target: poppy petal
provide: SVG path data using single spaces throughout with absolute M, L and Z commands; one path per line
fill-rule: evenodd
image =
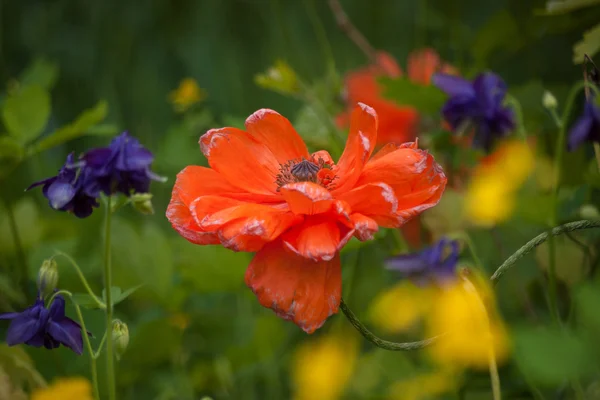
M 333 259 L 339 250 L 344 246 L 354 233 L 354 229 L 349 227 L 341 222 L 332 220 L 330 216 L 317 215 L 317 216 L 306 217 L 303 223 L 294 227 L 283 234 L 282 239 L 287 248 L 300 256 L 311 259 L 315 261 L 327 261 Z
M 392 188 L 398 201 L 397 214 L 400 225 L 421 212 L 437 204 L 445 188 L 447 179 L 440 165 L 436 163 L 432 156 L 425 151 L 416 149 L 414 144 L 406 144 L 398 149 L 369 162 L 360 177 L 357 186 L 362 186 L 371 183 L 385 183 Z
M 350 188 L 354 187 L 363 168 L 370 156 L 375 146 L 377 135 L 378 120 L 377 115 L 374 109 L 362 103 L 358 103 L 358 106 L 353 110 L 351 118 L 350 131 L 344 152 L 340 158 L 337 171 L 338 179 L 334 193 L 342 193 Z
M 385 227 L 398 227 L 400 222 L 396 213 L 398 209 L 398 200 L 392 187 L 381 181 L 376 183 L 372 183 L 358 187 L 339 196 L 339 199 L 347 202 L 354 211 L 374 219 L 378 225 Z
M 430 85 L 432 75 L 440 69 L 441 61 L 437 52 L 430 48 L 424 48 L 411 53 L 408 58 L 407 73 L 410 80 L 423 85 Z
M 355 231 L 354 236 L 358 238 L 359 240 L 364 241 L 373 239 L 374 235 L 378 230 L 378 225 L 375 220 L 364 215 L 359 213 L 355 213 L 350 216 L 350 218 L 354 225 Z
M 262 109 L 257 111 L 247 118 L 245 125 L 248 133 L 258 141 L 263 144 L 270 150 L 277 160 L 279 164 L 284 164 L 290 160 L 310 157 L 307 148 L 303 140 L 293 127 L 289 120 L 273 110 L 267 109 Z
M 292 226 L 302 222 L 303 217 L 295 215 L 285 206 L 276 206 L 248 203 L 216 196 L 204 196 L 197 199 L 191 206 L 192 213 L 200 229 L 205 232 L 214 232 L 222 245 L 235 251 L 247 251 L 251 252 L 260 250 L 265 243 L 275 240 L 279 235 Z
M 295 254 L 286 250 L 280 240 L 267 245 L 255 255 L 246 272 L 245 277 L 246 284 L 256 295 L 261 305 L 271 309 L 279 316 L 287 320 L 291 320 L 306 332 L 310 334 L 323 325 L 326 319 L 333 314 L 337 313 L 341 297 L 341 270 L 339 253 L 335 255 L 331 260 L 315 262 Z
M 331 208 L 333 202 L 333 198 L 330 192 L 325 188 L 315 183 L 309 182 L 298 182 L 284 185 L 280 191 L 283 197 L 288 204 L 292 212 L 296 214 L 305 214 L 309 215 L 323 213 L 327 211 Z
M 212 169 L 219 173 L 230 183 L 251 193 L 267 195 L 276 193 L 277 186 L 275 182 L 279 169 L 278 161 L 265 144 L 261 143 L 247 132 L 234 128 L 227 127 L 219 129 L 212 129 L 202 136 L 199 141 L 202 152 L 207 158 Z

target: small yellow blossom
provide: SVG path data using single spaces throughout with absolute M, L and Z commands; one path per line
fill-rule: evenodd
M 495 362 L 500 362 L 507 358 L 509 345 L 505 327 L 496 312 L 492 290 L 481 281 L 476 285 L 469 279 L 463 276 L 456 284 L 439 292 L 431 311 L 427 316 L 428 334 L 433 336 L 445 333 L 441 338 L 428 348 L 432 358 L 440 364 L 467 367 L 488 368 L 490 359 L 494 358 Z
M 273 66 L 269 68 L 266 72 L 255 76 L 255 83 L 262 88 L 273 90 L 285 94 L 289 94 L 298 92 L 299 88 L 297 76 L 292 68 L 283 60 L 277 60 Z
M 46 388 L 35 390 L 31 396 L 31 400 L 93 400 L 91 383 L 87 379 L 80 377 L 70 377 L 68 378 L 63 378 L 56 381 L 51 385 Z
M 356 343 L 349 339 L 332 335 L 305 342 L 300 345 L 295 355 L 292 366 L 292 378 L 295 388 L 294 400 L 334 400 L 340 398 L 353 373 L 357 354 Z
M 517 190 L 521 187 L 532 171 L 535 162 L 533 154 L 526 143 L 521 141 L 509 141 L 504 144 L 477 168 L 471 181 L 465 199 L 466 212 L 470 220 L 476 224 L 488 226 L 504 221 L 509 218 L 515 207 Z
M 370 308 L 370 320 L 381 330 L 386 333 L 397 333 L 402 332 L 413 326 L 429 308 L 431 296 L 428 289 L 424 288 L 418 288 L 408 281 L 401 281 L 400 283 L 381 293 L 375 298 Z
M 184 78 L 180 83 L 178 88 L 174 90 L 169 94 L 169 98 L 175 107 L 177 111 L 183 112 L 187 110 L 190 106 L 199 102 L 206 98 L 206 93 L 201 89 L 193 78 Z

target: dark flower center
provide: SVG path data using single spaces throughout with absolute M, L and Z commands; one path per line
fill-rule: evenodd
M 331 170 L 332 166 L 326 163 L 321 159 L 315 161 L 304 158 L 300 160 L 296 159 L 280 165 L 280 170 L 276 177 L 276 183 L 278 187 L 278 191 L 283 186 L 290 183 L 305 182 L 311 182 L 316 183 L 328 189 L 332 189 L 332 181 L 336 178 L 335 173 Z
M 296 178 L 298 182 L 303 181 L 307 181 L 316 182 L 317 176 L 318 171 L 320 170 L 319 166 L 312 162 L 304 159 L 293 166 L 290 170 L 290 174 Z

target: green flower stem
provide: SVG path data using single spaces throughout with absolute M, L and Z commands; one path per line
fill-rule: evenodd
M 99 345 L 98 346 L 97 350 L 94 354 L 94 358 L 97 359 L 98 359 L 100 355 L 106 339 L 107 337 L 107 332 L 105 331 Z
M 522 140 L 526 141 L 527 137 L 527 133 L 524 125 L 524 121 L 521 103 L 513 96 L 507 93 L 506 98 L 506 104 L 512 106 L 514 111 L 516 115 L 517 129 L 517 133 Z
M 82 336 L 88 353 L 90 357 L 90 365 L 93 389 L 94 389 L 94 396 L 95 400 L 100 400 L 98 380 L 97 373 L 97 367 L 95 353 L 93 350 L 88 334 L 84 319 L 79 306 L 76 302 L 73 301 L 71 292 L 65 290 L 61 290 L 54 293 L 50 298 L 48 302 L 48 306 L 50 306 L 54 300 L 56 296 L 60 295 L 64 295 L 68 297 L 73 305 L 75 309 L 82 331 Z
M 384 340 L 378 337 L 366 328 L 349 308 L 341 298 L 340 304 L 340 308 L 350 322 L 365 338 L 378 347 L 386 350 L 395 351 L 409 351 L 421 349 L 432 343 L 441 336 L 438 336 L 420 341 L 412 342 L 406 342 L 400 343 Z
M 600 228 L 600 220 L 580 220 L 555 227 L 548 232 L 544 232 L 532 239 L 519 249 L 504 262 L 493 274 L 490 279 L 495 285 L 501 277 L 511 268 L 515 265 L 517 261 L 533 250 L 547 240 L 550 235 L 555 236 L 568 232 L 585 229 Z
M 8 199 L 2 197 L 4 201 L 6 213 L 8 217 L 9 226 L 12 235 L 18 260 L 22 270 L 17 270 L 17 274 L 15 274 L 18 278 L 18 282 L 24 290 L 26 294 L 27 283 L 29 280 L 29 272 L 27 259 L 18 230 L 17 222 L 11 205 Z
M 600 172 L 600 143 L 596 142 L 593 142 L 594 151 L 595 153 L 595 157 L 597 164 L 599 172 Z
M 549 222 L 550 227 L 556 226 L 558 222 L 558 197 L 561 180 L 561 173 L 566 143 L 566 132 L 567 122 L 573 108 L 579 92 L 587 87 L 591 87 L 596 90 L 594 86 L 582 80 L 573 86 L 568 96 L 565 108 L 561 120 L 553 116 L 556 121 L 559 131 L 555 149 L 554 184 L 551 204 L 552 204 Z M 548 281 L 548 291 L 550 310 L 555 320 L 560 321 L 560 316 L 558 308 L 557 291 L 556 262 L 556 247 L 553 235 L 549 235 L 549 258 Z
M 105 310 L 106 318 L 106 336 L 110 335 L 112 329 L 113 307 L 111 290 L 112 286 L 111 251 L 111 243 L 110 239 L 111 231 L 111 197 L 107 195 L 105 213 L 106 213 L 104 231 L 104 281 L 106 301 L 106 306 Z M 107 370 L 108 396 L 110 400 L 116 400 L 115 370 L 114 369 L 114 352 L 112 340 L 106 340 L 106 346 L 107 352 L 106 356 L 107 360 Z
M 467 232 L 462 231 L 452 234 L 448 235 L 448 238 L 453 239 L 460 240 L 464 241 L 465 244 L 468 248 L 474 263 L 479 271 L 484 273 L 486 272 L 483 266 L 483 264 L 477 253 L 473 242 Z
M 67 259 L 71 263 L 84 287 L 87 292 L 92 298 L 96 304 L 100 309 L 106 309 L 106 304 L 103 302 L 94 293 L 77 263 L 74 260 L 74 259 L 67 254 L 59 251 L 57 251 L 55 256 L 61 256 Z

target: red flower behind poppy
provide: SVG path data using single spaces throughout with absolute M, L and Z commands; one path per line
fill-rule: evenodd
M 377 78 L 383 76 L 398 78 L 403 75 L 402 70 L 392 56 L 384 52 L 378 52 L 376 64 L 348 73 L 345 79 L 345 85 L 348 108 L 352 107 L 358 102 L 370 104 L 375 110 L 379 117 L 378 146 L 391 142 L 400 144 L 412 140 L 416 137 L 419 120 L 419 115 L 417 110 L 410 106 L 401 106 L 383 97 L 381 88 L 377 82 Z M 411 53 L 408 58 L 407 69 L 407 76 L 412 82 L 424 85 L 429 85 L 433 74 L 437 72 L 455 73 L 455 69 L 442 61 L 435 50 L 426 48 Z M 342 128 L 348 124 L 350 110 L 346 113 L 340 114 L 337 118 L 337 122 Z
M 360 103 L 352 113 L 350 132 L 345 150 L 337 163 L 323 150 L 311 154 L 288 120 L 274 111 L 266 109 L 258 110 L 246 120 L 246 131 L 234 128 L 212 129 L 200 138 L 200 147 L 211 167 L 189 166 L 178 174 L 167 213 L 171 225 L 188 241 L 198 244 L 220 244 L 235 251 L 257 252 L 246 272 L 245 280 L 263 306 L 273 309 L 280 317 L 291 320 L 309 333 L 320 327 L 328 317 L 338 311 L 341 293 L 341 271 L 339 251 L 353 235 L 362 241 L 371 239 L 379 227 L 397 227 L 438 202 L 446 185 L 446 178 L 441 168 L 427 152 L 417 148 L 417 143 L 389 144 L 371 157 L 376 142 L 378 124 L 377 113 L 370 107 Z

